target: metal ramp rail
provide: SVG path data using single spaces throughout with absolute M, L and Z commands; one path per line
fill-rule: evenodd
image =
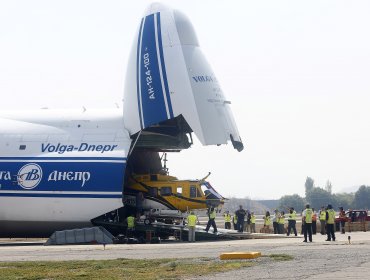
M 280 234 L 250 233 L 246 232 L 240 233 L 234 230 L 230 230 L 219 228 L 217 233 L 213 233 L 212 227 L 208 232 L 204 231 L 206 227 L 202 225 L 196 225 L 195 237 L 197 241 L 208 241 L 227 240 L 250 239 L 294 238 L 292 235 L 288 237 L 284 234 Z M 146 225 L 142 222 L 138 222 L 135 227 L 135 233 L 136 237 L 141 236 L 147 239 L 148 233 L 152 236 L 160 237 L 167 236 L 164 240 L 171 236 L 178 240 L 184 241 L 188 240 L 188 228 L 182 225 L 168 224 L 160 222 L 156 222 Z M 112 233 L 117 234 L 126 232 L 127 224 L 119 223 L 96 221 L 93 224 L 104 227 Z

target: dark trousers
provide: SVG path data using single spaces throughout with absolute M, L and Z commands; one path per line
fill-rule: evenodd
M 320 220 L 321 228 L 321 234 L 324 235 L 325 235 L 326 229 L 326 221 L 324 220 Z
M 231 229 L 231 222 L 225 222 L 225 229 Z
M 329 241 L 331 240 L 335 241 L 335 235 L 334 228 L 334 224 L 328 224 L 326 225 L 327 233 L 327 240 Z
M 135 236 L 134 235 L 135 228 L 127 228 L 126 231 L 126 237 L 130 238 Z
M 237 226 L 238 233 L 239 232 L 243 232 L 244 228 L 244 220 L 238 219 Z
M 296 224 L 296 220 L 288 220 L 288 225 L 287 236 L 289 236 L 291 232 L 292 228 L 295 235 L 296 237 L 297 235 Z
M 316 234 L 316 221 L 312 221 L 312 234 Z
M 307 236 L 308 234 L 309 241 L 312 242 L 312 224 L 310 223 L 305 223 L 303 227 L 304 233 L 304 240 L 307 241 Z
M 274 234 L 278 234 L 279 232 L 279 224 L 277 222 L 273 222 L 273 224 Z
M 237 230 L 237 223 L 233 223 L 234 230 Z
M 213 227 L 213 231 L 216 232 L 217 232 L 217 229 L 216 224 L 214 219 L 209 219 L 209 220 L 206 227 L 205 231 L 208 232 L 208 231 L 211 225 Z
M 284 234 L 284 224 L 279 224 L 278 227 L 279 231 L 277 232 L 280 234 Z
M 344 235 L 345 232 L 345 221 L 340 221 L 341 231 Z

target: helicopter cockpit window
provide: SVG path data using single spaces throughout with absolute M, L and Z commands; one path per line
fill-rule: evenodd
M 220 199 L 223 197 L 215 191 L 209 184 L 209 183 L 206 182 L 201 185 L 201 188 L 205 195 L 207 199 Z
M 168 196 L 172 194 L 172 188 L 170 187 L 161 187 L 160 192 L 161 196 Z
M 177 187 L 177 194 L 182 196 L 182 187 Z
M 205 196 L 206 196 L 210 193 L 207 186 L 205 184 L 201 184 L 201 189 Z
M 154 187 L 153 187 L 149 189 L 149 192 L 150 196 L 155 197 L 159 196 L 158 195 L 158 188 Z
M 197 190 L 195 186 L 190 186 L 190 198 L 196 198 L 197 196 Z

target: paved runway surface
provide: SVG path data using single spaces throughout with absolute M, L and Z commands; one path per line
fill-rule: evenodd
M 294 238 L 247 240 L 211 242 L 146 244 L 134 245 L 107 245 L 105 248 L 101 245 L 50 246 L 35 245 L 31 246 L 0 246 L 0 262 L 9 261 L 85 260 L 100 259 L 130 258 L 134 259 L 143 258 L 151 259 L 158 258 L 183 258 L 206 257 L 218 258 L 221 253 L 236 251 L 261 251 L 262 255 L 277 254 L 289 254 L 295 258 L 290 261 L 279 262 L 273 261 L 269 258 L 260 258 L 255 260 L 256 266 L 205 277 L 199 276 L 192 279 L 284 279 L 370 279 L 370 233 L 355 232 L 344 235 L 337 232 L 337 242 L 325 242 L 325 236 L 314 235 L 313 243 L 303 243 L 301 239 Z M 351 235 L 352 244 L 348 245 L 348 235 Z M 0 240 L 0 243 L 8 240 Z

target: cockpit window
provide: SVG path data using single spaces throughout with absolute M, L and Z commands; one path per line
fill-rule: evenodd
M 215 190 L 208 182 L 204 182 L 203 184 L 202 182 L 201 188 L 205 195 L 207 199 L 222 199 L 223 197 L 215 191 Z
M 153 187 L 149 189 L 149 192 L 150 196 L 155 197 L 159 196 L 158 195 L 158 188 L 154 187 Z
M 181 186 L 180 186 L 178 187 L 177 188 L 177 194 L 182 196 L 182 190 L 183 190 Z
M 190 185 L 190 198 L 196 198 L 197 196 L 197 188 L 196 187 L 192 185 L 191 187 Z
M 161 195 L 164 196 L 168 196 L 172 194 L 172 188 L 170 187 L 161 187 L 160 192 Z
M 207 194 L 208 193 L 209 193 L 207 186 L 205 184 L 201 184 L 201 189 L 206 196 Z

